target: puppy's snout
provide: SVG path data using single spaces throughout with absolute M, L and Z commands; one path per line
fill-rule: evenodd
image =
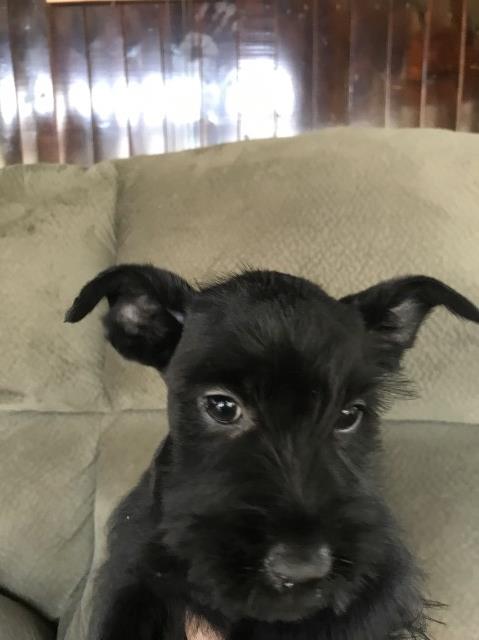
M 271 585 L 278 589 L 291 588 L 298 584 L 319 580 L 327 576 L 332 568 L 333 560 L 331 550 L 328 545 L 322 544 L 315 546 L 292 546 L 281 543 L 271 548 L 264 561 L 265 570 Z

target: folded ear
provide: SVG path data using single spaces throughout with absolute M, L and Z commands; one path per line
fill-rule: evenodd
M 189 302 L 194 295 L 194 291 L 185 280 L 170 272 L 147 265 L 125 264 L 105 270 L 84 286 L 65 316 L 65 321 L 73 323 L 78 322 L 91 312 L 102 298 L 107 298 L 110 308 L 103 321 L 109 340 L 114 348 L 124 357 L 161 370 L 167 365 L 181 336 L 183 325 Z
M 344 297 L 341 301 L 357 308 L 362 315 L 368 330 L 376 333 L 381 339 L 382 346 L 393 356 L 399 359 L 404 350 L 412 347 L 421 324 L 435 306 L 444 306 L 453 314 L 474 322 L 479 323 L 479 309 L 466 298 L 439 280 L 426 276 L 416 275 L 385 281 L 361 292 Z

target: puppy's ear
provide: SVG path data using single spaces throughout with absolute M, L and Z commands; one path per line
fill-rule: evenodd
M 108 339 L 116 350 L 126 358 L 162 370 L 168 363 L 180 338 L 189 302 L 194 295 L 194 291 L 187 282 L 173 273 L 147 265 L 126 264 L 105 270 L 84 286 L 65 316 L 65 321 L 73 323 L 78 322 L 91 312 L 103 297 L 107 298 L 110 308 L 103 320 Z
M 444 306 L 452 313 L 468 320 L 479 323 L 479 309 L 466 298 L 439 280 L 421 275 L 417 275 L 385 281 L 361 292 L 344 297 L 341 301 L 357 308 L 363 317 L 367 328 L 380 338 L 382 347 L 394 358 L 400 358 L 404 350 L 412 347 L 421 324 L 435 306 Z

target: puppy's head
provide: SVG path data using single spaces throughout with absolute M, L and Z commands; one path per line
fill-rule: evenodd
M 325 608 L 339 615 L 361 599 L 366 590 L 380 590 L 393 574 L 400 580 L 404 558 L 391 553 L 395 540 L 390 517 L 375 488 L 370 457 L 377 447 L 378 416 L 406 349 L 412 347 L 422 321 L 435 306 L 442 305 L 462 317 L 479 323 L 479 311 L 472 303 L 441 282 L 425 276 L 413 276 L 385 282 L 337 301 L 311 282 L 276 272 L 248 272 L 197 291 L 176 275 L 150 266 L 123 265 L 104 272 L 84 287 L 65 318 L 72 323 L 81 320 L 105 296 L 111 306 L 104 320 L 109 340 L 122 355 L 160 370 L 169 390 L 171 461 L 162 489 L 162 542 L 186 567 L 190 589 L 199 602 L 231 618 L 246 617 L 267 620 L 297 620 Z

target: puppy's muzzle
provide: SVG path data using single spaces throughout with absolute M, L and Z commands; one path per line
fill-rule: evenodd
M 324 578 L 330 573 L 333 563 L 332 553 L 329 547 L 325 544 L 313 546 L 294 546 L 281 543 L 271 548 L 264 561 L 264 566 L 268 582 L 277 590 L 290 589 L 298 585 L 304 585 L 308 583 L 314 583 Z

